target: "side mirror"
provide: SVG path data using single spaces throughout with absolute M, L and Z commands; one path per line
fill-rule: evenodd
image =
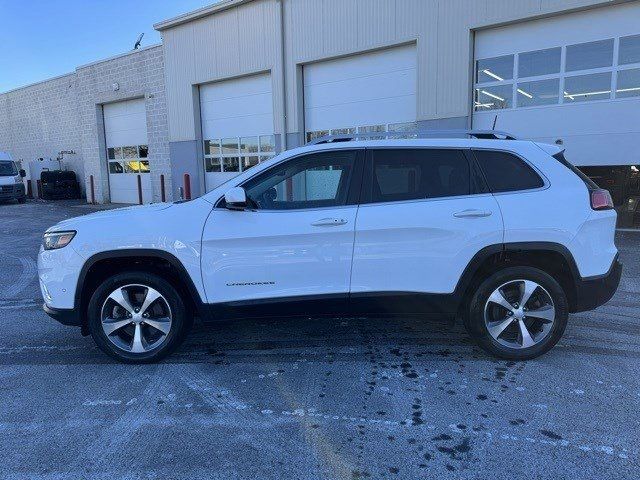
M 19 172 L 20 177 L 24 178 L 25 176 L 26 178 L 26 173 L 24 169 L 20 169 Z
M 224 198 L 225 198 L 226 208 L 233 210 L 242 210 L 246 209 L 247 205 L 247 201 L 246 194 L 245 190 L 241 187 L 234 187 L 226 192 Z

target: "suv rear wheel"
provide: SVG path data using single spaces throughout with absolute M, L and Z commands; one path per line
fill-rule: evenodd
M 88 324 L 92 337 L 101 350 L 117 360 L 127 363 L 148 363 L 157 361 L 169 354 L 183 341 L 190 324 L 182 298 L 172 285 L 157 275 L 144 272 L 129 272 L 112 276 L 103 282 L 93 294 L 88 307 Z
M 510 267 L 493 274 L 482 283 L 472 298 L 466 324 L 470 333 L 483 349 L 492 354 L 506 359 L 521 360 L 534 358 L 550 350 L 559 340 L 563 334 L 567 323 L 568 315 L 567 298 L 562 288 L 555 279 L 543 271 L 532 267 Z

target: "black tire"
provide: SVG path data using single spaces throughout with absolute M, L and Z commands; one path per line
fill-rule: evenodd
M 502 358 L 512 360 L 526 360 L 540 356 L 555 346 L 562 336 L 566 328 L 568 317 L 568 304 L 565 292 L 556 280 L 544 271 L 531 267 L 509 267 L 495 273 L 481 283 L 471 299 L 466 317 L 465 326 L 472 337 L 484 350 L 493 355 Z M 485 321 L 485 306 L 491 294 L 502 285 L 514 280 L 529 280 L 535 282 L 545 290 L 553 302 L 555 310 L 555 316 L 548 332 L 538 343 L 526 348 L 511 348 L 500 343 L 490 334 Z M 513 328 L 517 328 L 517 323 Z
M 183 300 L 177 290 L 168 282 L 159 276 L 151 273 L 133 271 L 117 274 L 107 279 L 97 288 L 90 300 L 87 313 L 89 330 L 95 342 L 102 351 L 113 358 L 124 363 L 150 363 L 157 362 L 171 353 L 182 343 L 191 326 L 192 322 Z M 103 305 L 109 295 L 119 287 L 132 284 L 137 284 L 151 287 L 159 292 L 166 300 L 171 310 L 172 318 L 171 327 L 164 340 L 158 347 L 150 351 L 142 353 L 136 353 L 128 352 L 118 347 L 108 339 L 102 327 L 102 322 L 101 318 Z
M 18 203 L 21 204 L 25 204 L 26 202 L 26 197 L 20 197 L 22 198 L 18 198 Z

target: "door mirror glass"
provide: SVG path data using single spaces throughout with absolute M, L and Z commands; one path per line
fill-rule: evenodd
M 225 199 L 226 208 L 233 210 L 244 210 L 247 206 L 247 201 L 246 194 L 244 188 L 240 187 L 234 187 L 226 192 L 224 197 Z
M 24 178 L 25 176 L 26 178 L 26 173 L 24 169 L 20 169 L 19 172 L 20 177 Z

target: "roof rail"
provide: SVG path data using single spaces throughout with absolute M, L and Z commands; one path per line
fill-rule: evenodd
M 327 135 L 310 140 L 306 145 L 315 145 L 336 142 L 342 142 L 358 140 L 374 139 L 395 138 L 450 138 L 463 137 L 483 139 L 517 140 L 516 137 L 506 132 L 491 130 L 428 130 L 424 131 L 397 131 L 375 132 L 367 132 Z

